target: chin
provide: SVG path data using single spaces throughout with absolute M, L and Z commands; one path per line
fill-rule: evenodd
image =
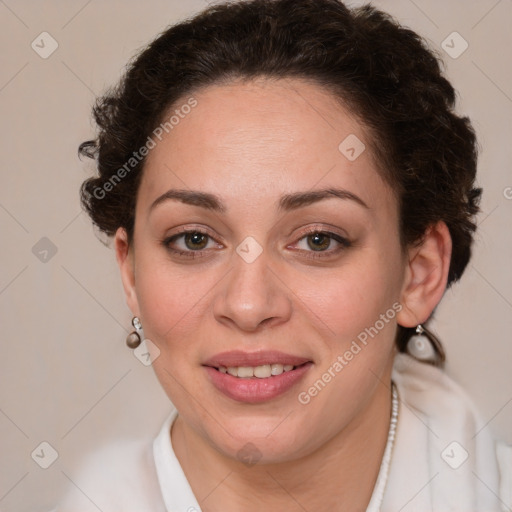
M 289 418 L 285 415 L 271 416 L 266 418 L 249 416 L 224 421 L 221 427 L 215 422 L 202 426 L 208 429 L 203 434 L 216 449 L 227 457 L 242 462 L 247 465 L 256 464 L 274 464 L 281 463 L 296 459 L 306 455 L 310 450 L 306 447 L 311 446 L 313 451 L 313 441 L 302 437 L 306 433 L 312 431 L 291 422 L 292 413 Z

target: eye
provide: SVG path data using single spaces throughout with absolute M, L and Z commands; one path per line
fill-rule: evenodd
M 207 233 L 198 229 L 193 229 L 189 230 L 185 230 L 178 234 L 173 235 L 163 240 L 162 243 L 167 250 L 179 256 L 194 258 L 204 256 L 203 252 L 213 248 L 218 248 L 220 244 L 216 243 L 212 237 Z
M 192 259 L 206 256 L 211 249 L 222 248 L 222 244 L 218 243 L 210 234 L 200 229 L 183 229 L 180 233 L 169 236 L 162 241 L 162 245 L 173 255 Z M 296 242 L 295 246 L 289 246 L 289 248 L 296 249 L 303 253 L 306 258 L 324 258 L 335 255 L 347 248 L 351 246 L 351 242 L 344 237 L 336 233 L 317 229 L 313 229 L 306 233 Z
M 316 229 L 311 231 L 301 238 L 299 240 L 296 244 L 297 249 L 306 253 L 310 253 L 305 256 L 310 258 L 327 257 L 335 255 L 351 246 L 351 242 L 347 239 L 338 234 L 326 231 Z

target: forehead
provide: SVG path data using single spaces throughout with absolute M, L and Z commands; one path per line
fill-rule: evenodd
M 260 79 L 208 86 L 181 99 L 172 108 L 169 117 L 193 98 L 197 105 L 185 115 L 167 131 L 147 157 L 141 188 L 141 200 L 153 198 L 167 187 L 202 189 L 227 198 L 242 195 L 263 200 L 281 193 L 330 186 L 342 186 L 366 197 L 368 202 L 381 202 L 390 190 L 381 178 L 370 150 L 370 141 L 365 127 L 345 109 L 334 95 L 317 85 L 296 79 Z

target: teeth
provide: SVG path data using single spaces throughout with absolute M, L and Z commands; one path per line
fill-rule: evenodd
M 249 378 L 254 376 L 254 368 L 252 367 L 238 367 L 238 371 L 237 376 L 243 378 Z
M 272 364 L 271 367 L 271 375 L 280 375 L 282 372 L 283 374 L 283 365 L 281 364 Z
M 259 378 L 266 378 L 279 375 L 285 372 L 291 371 L 294 367 L 293 365 L 284 365 L 277 363 L 273 364 L 268 364 L 255 367 L 227 367 L 221 366 L 217 369 L 222 373 L 226 373 L 239 378 L 250 378 L 254 377 Z
M 255 367 L 253 371 L 253 375 L 258 378 L 267 378 L 271 376 L 271 365 L 264 365 L 256 367 Z

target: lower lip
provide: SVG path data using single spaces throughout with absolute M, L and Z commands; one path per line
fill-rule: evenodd
M 238 378 L 226 373 L 223 373 L 212 367 L 204 366 L 214 386 L 225 395 L 234 400 L 246 403 L 259 403 L 267 401 L 277 397 L 289 390 L 300 381 L 312 365 L 312 363 L 308 362 L 294 369 L 276 376 L 272 376 L 267 378 Z

